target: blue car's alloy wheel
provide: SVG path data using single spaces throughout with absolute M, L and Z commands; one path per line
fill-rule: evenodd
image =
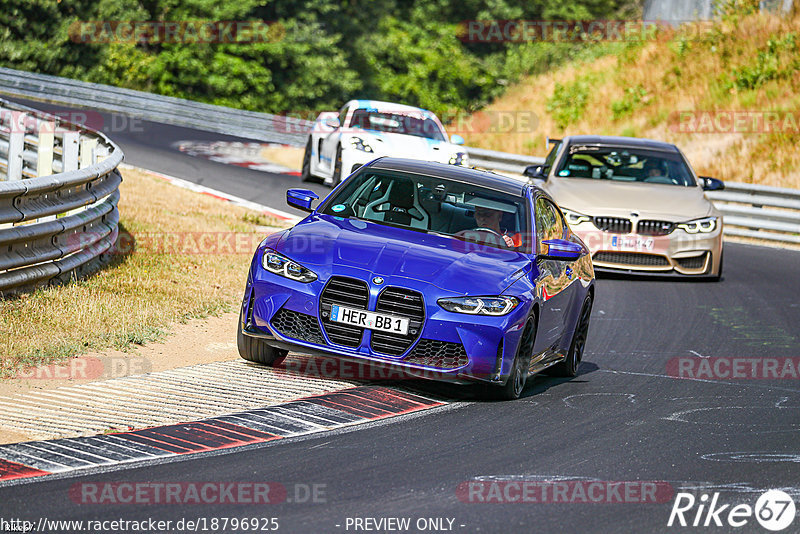
M 575 330 L 569 350 L 564 361 L 554 366 L 549 373 L 556 376 L 571 377 L 576 376 L 580 365 L 585 348 L 590 320 L 592 305 L 592 297 L 589 293 L 584 301 L 578 323 Z
M 514 359 L 511 372 L 505 385 L 501 386 L 489 386 L 487 393 L 488 397 L 499 400 L 513 400 L 518 399 L 521 395 L 526 383 L 528 374 L 527 370 L 533 351 L 536 328 L 531 320 L 527 324 Z

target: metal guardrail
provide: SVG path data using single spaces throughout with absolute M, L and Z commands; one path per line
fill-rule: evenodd
M 109 250 L 117 238 L 119 216 L 117 208 L 121 176 L 117 168 L 123 158 L 123 152 L 104 135 L 27 107 L 0 100 L 0 295 L 53 281 L 63 281 L 74 275 L 81 275 L 89 270 L 93 261 Z
M 707 196 L 724 215 L 724 234 L 732 236 L 743 237 L 775 242 L 800 244 L 800 190 L 732 182 L 725 182 L 726 189 L 722 191 L 708 192 Z
M 257 140 L 299 146 L 304 146 L 314 122 L 303 119 L 242 110 L 110 86 L 4 68 L 0 68 L 0 94 L 72 106 L 89 107 L 94 110 L 122 114 L 144 120 L 187 127 Z M 544 159 L 530 156 L 514 155 L 471 147 L 465 147 L 473 164 L 506 172 L 521 173 L 525 166 L 542 163 Z
M 199 103 L 176 98 L 51 76 L 0 68 L 0 93 L 20 97 L 123 114 L 151 121 L 188 127 L 258 140 L 303 146 L 313 122 L 304 120 Z M 800 243 L 800 190 L 727 182 L 725 191 L 706 194 L 725 215 L 725 231 L 727 235 L 784 243 Z M 542 164 L 544 158 L 466 147 L 472 165 L 520 175 L 526 166 Z M 32 147 L 23 151 L 23 171 L 31 173 L 35 155 Z M 65 141 L 61 154 L 72 154 L 71 141 Z M 0 138 L 0 168 L 6 146 Z M 61 170 L 59 157 L 55 157 L 53 165 L 55 171 Z M 66 161 L 75 156 L 59 156 Z
M 0 94 L 73 106 L 88 107 L 94 110 L 121 114 L 149 121 L 193 128 L 262 141 L 304 146 L 313 122 L 296 118 L 247 111 L 144 92 L 47 75 L 37 74 L 0 67 Z

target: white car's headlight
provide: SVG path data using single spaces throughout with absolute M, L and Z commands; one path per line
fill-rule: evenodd
M 513 297 L 499 296 L 491 296 L 489 297 L 467 297 L 447 298 L 439 299 L 438 304 L 444 309 L 451 312 L 476 315 L 502 316 L 507 314 L 515 308 L 519 303 L 518 299 Z
M 677 227 L 682 229 L 690 234 L 705 233 L 711 233 L 717 228 L 717 217 L 707 217 L 705 218 L 697 219 L 682 223 L 677 224 Z
M 563 208 L 560 208 L 570 226 L 576 225 L 585 222 L 591 221 L 591 217 L 574 211 Z
M 361 138 L 359 137 L 352 137 L 350 141 L 351 145 L 354 149 L 370 153 L 374 152 L 373 151 L 372 147 Z
M 458 152 L 453 154 L 449 160 L 449 164 L 454 165 L 462 165 L 466 166 L 468 163 L 467 153 L 463 152 Z
M 293 261 L 287 257 L 270 249 L 266 249 L 262 257 L 262 267 L 266 270 L 274 274 L 297 281 L 305 283 L 309 283 L 317 280 L 317 275 L 312 271 Z

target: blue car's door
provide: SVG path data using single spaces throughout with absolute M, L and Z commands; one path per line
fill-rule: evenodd
M 569 230 L 560 212 L 552 202 L 543 196 L 536 196 L 534 204 L 537 263 L 539 274 L 534 281 L 537 293 L 542 301 L 535 353 L 552 352 L 543 359 L 545 360 L 559 352 L 573 296 L 574 262 L 564 260 L 548 259 L 543 257 L 544 249 L 542 242 L 551 239 L 564 239 L 568 234 Z

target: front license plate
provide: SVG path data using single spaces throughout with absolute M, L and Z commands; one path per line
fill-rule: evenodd
M 405 318 L 382 314 L 364 310 L 352 309 L 333 304 L 331 312 L 331 321 L 342 323 L 369 329 L 395 333 L 402 335 L 407 335 L 409 320 Z
M 617 249 L 623 250 L 646 251 L 652 251 L 654 247 L 654 238 L 646 238 L 634 236 L 613 236 L 611 242 L 611 247 Z

